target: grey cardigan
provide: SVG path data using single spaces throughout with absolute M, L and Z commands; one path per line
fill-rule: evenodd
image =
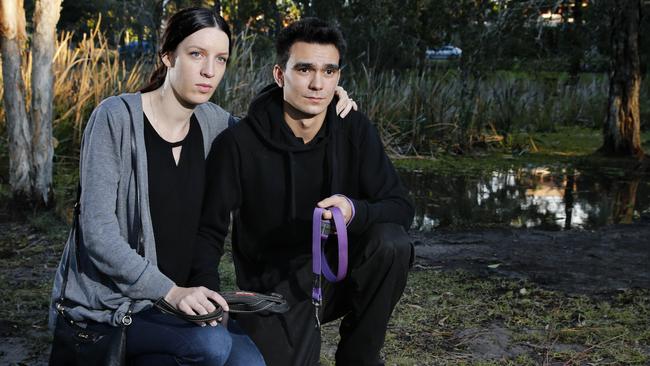
M 70 267 L 65 297 L 78 305 L 66 309 L 71 317 L 79 322 L 87 319 L 116 325 L 134 300 L 133 312 L 137 312 L 151 306 L 152 301 L 165 296 L 175 283 L 158 270 L 153 230 L 149 209 L 147 157 L 144 139 L 143 111 L 140 93 L 109 97 L 101 102 L 93 112 L 84 131 L 81 147 L 80 172 L 82 191 L 80 202 L 80 216 L 81 250 L 75 254 L 74 236 L 69 237 L 56 273 L 52 293 L 52 303 L 60 296 L 65 262 L 70 255 Z M 215 137 L 228 126 L 229 113 L 210 102 L 197 106 L 194 112 L 202 131 L 206 157 Z M 131 165 L 131 117 L 136 127 L 137 183 L 139 189 L 144 258 L 136 252 L 137 245 L 135 235 L 135 182 Z M 56 310 L 50 306 L 50 328 L 54 323 Z

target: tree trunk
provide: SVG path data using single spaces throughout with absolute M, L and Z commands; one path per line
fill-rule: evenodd
M 612 217 L 613 223 L 620 224 L 632 224 L 634 217 L 634 211 L 640 178 L 637 178 L 631 181 L 626 181 L 614 184 L 614 196 L 612 212 Z
M 0 5 L 0 38 L 2 58 L 2 66 L 4 94 L 4 103 L 9 146 L 9 181 L 14 199 L 23 200 L 31 197 L 31 135 L 26 110 L 24 95 L 25 88 L 21 70 L 21 57 L 23 45 L 26 38 L 25 27 L 25 16 L 22 0 L 1 0 Z
M 52 133 L 53 109 L 53 75 L 52 66 L 55 49 L 56 27 L 59 18 L 61 7 L 61 0 L 38 0 L 35 5 L 34 20 L 34 30 L 32 38 L 32 106 L 31 110 L 32 126 L 33 190 L 34 198 L 38 203 L 46 206 L 50 202 L 52 181 L 53 150 Z
M 582 41 L 584 30 L 582 23 L 582 8 L 580 0 L 575 0 L 572 13 L 574 20 L 572 24 L 569 24 L 569 39 L 571 44 L 569 58 L 569 76 L 568 85 L 569 85 L 575 88 L 578 84 L 580 75 L 582 59 L 584 52 L 584 46 Z
M 599 151 L 609 155 L 617 155 L 643 157 L 643 152 L 640 140 L 640 113 L 639 96 L 641 80 L 639 52 L 639 37 L 641 6 L 641 0 L 620 0 L 613 2 L 614 10 L 612 15 L 611 30 L 612 61 L 607 115 L 604 128 L 604 142 Z

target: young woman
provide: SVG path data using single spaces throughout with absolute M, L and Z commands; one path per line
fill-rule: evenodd
M 228 310 L 228 305 L 214 289 L 219 289 L 218 258 L 207 258 L 201 254 L 214 252 L 194 245 L 203 196 L 205 159 L 214 138 L 229 125 L 230 114 L 209 101 L 224 74 L 230 52 L 230 30 L 224 19 L 210 9 L 192 8 L 179 11 L 169 19 L 162 40 L 160 54 L 162 65 L 152 74 L 151 83 L 140 92 L 107 98 L 93 112 L 85 129 L 81 148 L 80 247 L 76 249 L 73 237 L 67 245 L 56 275 L 52 294 L 54 302 L 60 296 L 66 262 L 70 264 L 64 297 L 73 304 L 65 312 L 76 321 L 104 323 L 116 326 L 128 311 L 132 309 L 132 324 L 127 327 L 127 356 L 131 365 L 263 365 L 264 361 L 251 340 L 238 329 L 233 321 L 228 322 L 228 329 L 216 323 L 194 324 L 160 312 L 151 305 L 161 297 L 185 314 L 206 314 L 216 309 L 211 300 Z M 341 108 L 346 114 L 353 103 L 343 91 Z M 51 326 L 57 312 L 51 308 Z

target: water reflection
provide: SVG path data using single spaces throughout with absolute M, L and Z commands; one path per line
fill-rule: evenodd
M 509 226 L 547 229 L 552 230 L 579 228 L 587 229 L 615 223 L 630 223 L 639 219 L 642 212 L 650 212 L 650 181 L 646 178 L 627 179 L 572 169 L 554 172 L 546 168 L 534 168 L 494 172 L 486 177 L 442 176 L 417 172 L 400 172 L 416 203 L 416 217 L 413 229 L 430 231 L 438 227 Z

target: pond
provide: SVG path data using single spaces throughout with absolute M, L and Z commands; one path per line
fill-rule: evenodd
M 543 230 L 592 229 L 612 224 L 632 223 L 650 215 L 650 180 L 647 176 L 625 177 L 621 174 L 603 174 L 597 170 L 553 169 L 546 167 L 535 167 L 490 172 L 480 177 L 464 176 L 446 176 L 418 171 L 399 171 L 415 202 L 416 214 L 412 229 L 426 232 L 441 228 L 500 227 L 506 226 L 545 229 Z

